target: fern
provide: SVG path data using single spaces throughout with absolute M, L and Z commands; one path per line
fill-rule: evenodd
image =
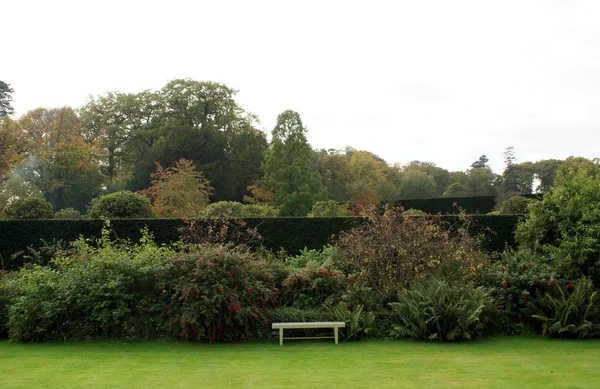
M 482 288 L 473 288 L 453 286 L 443 281 L 429 280 L 415 285 L 410 289 L 404 290 L 399 294 L 399 302 L 390 304 L 396 316 L 397 324 L 393 325 L 390 333 L 393 337 L 443 341 L 451 341 L 463 339 L 471 339 L 481 335 L 484 327 L 480 320 L 481 313 L 493 302 L 491 296 Z
M 375 314 L 372 312 L 365 312 L 363 306 L 359 305 L 350 310 L 345 302 L 341 302 L 336 305 L 325 305 L 328 315 L 329 320 L 340 321 L 345 322 L 345 340 L 356 340 L 368 336 L 375 321 Z
M 594 290 L 593 283 L 589 280 L 582 280 L 575 285 L 570 292 L 568 286 L 557 285 L 549 291 L 535 300 L 533 307 L 538 313 L 531 316 L 541 322 L 541 327 L 543 336 L 560 337 L 568 337 L 587 338 L 600 336 L 600 304 L 598 300 L 598 291 Z

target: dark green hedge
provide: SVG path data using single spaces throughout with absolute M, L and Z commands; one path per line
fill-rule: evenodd
M 470 214 L 486 214 L 493 211 L 496 204 L 497 196 L 475 196 L 473 197 L 459 197 L 439 198 L 398 200 L 395 205 L 403 207 L 405 209 L 416 209 L 421 210 L 427 213 L 445 215 L 458 213 L 458 206 Z M 521 195 L 530 198 L 539 198 L 541 195 Z
M 338 217 L 334 218 L 250 218 L 244 219 L 248 227 L 255 227 L 263 238 L 263 245 L 269 249 L 278 249 L 282 246 L 288 253 L 295 254 L 305 247 L 316 249 L 330 243 L 333 237 L 341 232 L 365 222 L 364 218 L 350 217 Z M 29 246 L 37 248 L 41 246 L 41 239 L 48 241 L 55 239 L 67 242 L 73 241 L 81 235 L 88 238 L 99 236 L 103 224 L 102 220 L 0 220 L 0 252 L 6 269 L 18 268 L 21 264 L 10 259 L 14 253 L 25 250 Z M 146 225 L 153 234 L 157 242 L 162 243 L 178 241 L 178 229 L 185 225 L 181 219 L 120 219 L 110 222 L 115 238 L 137 240 L 140 236 L 140 230 Z M 475 233 L 485 235 L 485 248 L 490 251 L 502 251 L 506 244 L 514 246 L 514 232 L 519 216 L 511 215 L 473 215 L 471 229 Z M 451 215 L 441 217 L 446 223 L 453 224 L 458 222 L 458 217 Z

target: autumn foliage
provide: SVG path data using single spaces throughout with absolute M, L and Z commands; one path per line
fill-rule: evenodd
M 174 167 L 163 169 L 159 163 L 156 163 L 156 172 L 151 175 L 152 179 L 150 188 L 139 192 L 151 199 L 153 205 L 154 213 L 160 217 L 185 218 L 196 218 L 200 216 L 203 210 L 207 207 L 210 202 L 209 196 L 212 191 L 210 183 L 201 173 L 197 171 L 192 161 L 182 158 L 176 162 Z

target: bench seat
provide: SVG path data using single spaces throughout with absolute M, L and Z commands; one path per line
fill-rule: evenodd
M 286 323 L 272 323 L 272 329 L 279 329 L 279 335 L 280 345 L 283 345 L 283 339 L 335 339 L 335 343 L 338 344 L 338 332 L 339 328 L 345 328 L 345 322 L 290 322 Z M 310 329 L 313 328 L 334 328 L 334 337 L 292 337 L 284 338 L 283 333 L 284 329 Z

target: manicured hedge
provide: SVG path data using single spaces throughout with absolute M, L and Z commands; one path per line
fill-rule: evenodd
M 395 206 L 401 206 L 405 209 L 418 209 L 427 213 L 447 215 L 448 214 L 458 214 L 458 207 L 465 209 L 468 214 L 486 214 L 493 211 L 496 204 L 496 196 L 475 196 L 473 197 L 460 197 L 440 198 L 418 199 L 412 199 L 400 200 L 396 202 Z M 522 195 L 523 197 L 534 198 L 539 198 L 541 195 Z
M 365 222 L 364 218 L 350 217 L 335 217 L 333 218 L 250 218 L 244 219 L 248 226 L 257 228 L 263 239 L 263 245 L 269 249 L 285 248 L 289 254 L 295 254 L 305 247 L 317 249 L 330 242 L 333 237 L 341 232 Z M 0 220 L 0 252 L 6 269 L 16 269 L 22 264 L 10 259 L 12 255 L 29 247 L 40 247 L 42 239 L 50 242 L 54 239 L 69 242 L 75 240 L 81 235 L 85 237 L 98 237 L 103 224 L 102 220 Z M 146 225 L 153 234 L 158 243 L 170 243 L 178 240 L 178 229 L 185 225 L 181 219 L 120 219 L 110 222 L 115 238 L 137 240 L 140 236 L 140 230 Z M 514 232 L 519 216 L 513 215 L 473 215 L 472 220 L 471 231 L 485 235 L 485 248 L 490 251 L 502 251 L 506 244 L 514 246 Z M 456 215 L 442 216 L 443 221 L 453 224 L 459 221 Z

